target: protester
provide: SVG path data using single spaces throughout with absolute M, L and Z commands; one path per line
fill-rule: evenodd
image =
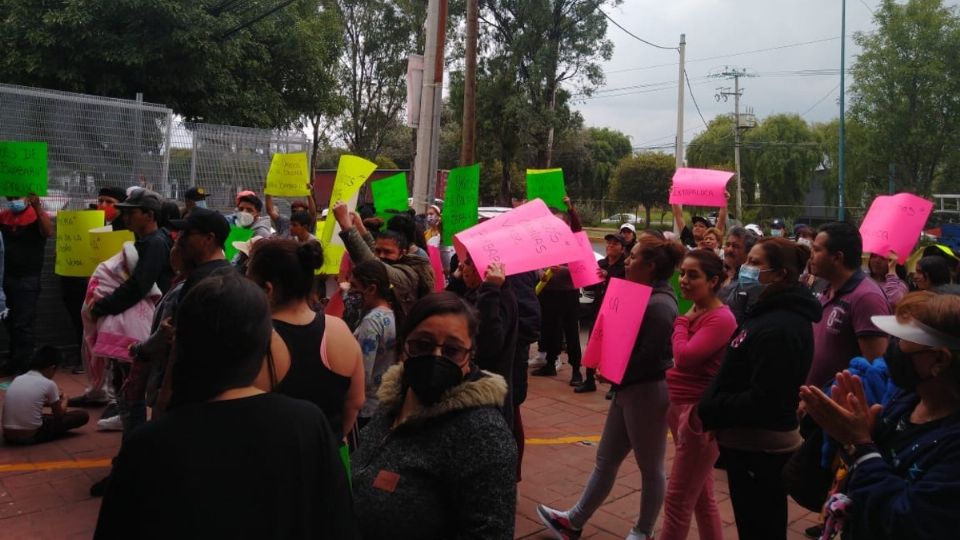
M 606 257 L 598 262 L 598 275 L 603 281 L 597 284 L 585 288 L 593 292 L 594 296 L 592 307 L 591 319 L 595 321 L 611 278 L 625 279 L 625 262 L 627 254 L 625 250 L 628 243 L 622 234 L 609 234 L 604 237 L 606 241 Z M 573 392 L 578 393 L 583 393 L 596 391 L 596 384 L 595 380 L 596 368 L 586 368 L 586 377 L 581 385 L 577 386 Z
M 514 416 L 513 393 L 514 354 L 517 340 L 518 316 L 517 300 L 511 286 L 506 280 L 504 265 L 497 263 L 490 263 L 482 279 L 469 254 L 459 265 L 466 288 L 463 298 L 475 308 L 479 316 L 479 332 L 476 339 L 476 349 L 473 359 L 480 369 L 501 375 L 507 383 L 507 395 L 502 408 L 505 420 L 509 428 L 513 429 Z
M 785 539 L 787 534 L 787 501 L 780 470 L 801 443 L 796 412 L 799 400 L 796 395 L 806 376 L 814 353 L 813 323 L 820 319 L 821 307 L 810 291 L 798 281 L 810 255 L 810 249 L 782 238 L 768 238 L 759 241 L 750 252 L 745 266 L 756 268 L 763 291 L 758 302 L 746 315 L 728 346 L 725 359 L 718 373 L 700 401 L 697 411 L 704 430 L 715 432 L 720 451 L 720 462 L 726 470 L 739 538 L 743 540 L 766 540 Z
M 334 206 L 333 214 L 341 228 L 340 235 L 354 264 L 358 264 L 367 260 L 379 260 L 384 264 L 395 293 L 405 312 L 409 312 L 416 300 L 430 293 L 434 287 L 433 271 L 427 258 L 408 255 L 409 245 L 406 237 L 394 231 L 384 231 L 377 236 L 376 241 L 371 237 L 356 214 L 351 214 L 344 203 L 339 202 Z
M 362 429 L 373 416 L 379 403 L 377 395 L 384 373 L 396 363 L 396 334 L 403 318 L 403 312 L 390 284 L 384 265 L 378 261 L 365 261 L 354 268 L 349 279 L 350 287 L 350 295 L 357 296 L 363 311 L 363 317 L 353 334 L 359 343 L 363 359 L 365 391 L 365 400 L 358 418 L 358 427 Z
M 611 403 L 597 452 L 595 467 L 578 502 L 568 511 L 560 511 L 541 504 L 537 508 L 539 517 L 558 538 L 579 538 L 586 523 L 608 496 L 613 486 L 620 465 L 632 449 L 642 476 L 640 512 L 637 522 L 627 536 L 628 540 L 645 540 L 653 537 L 653 530 L 664 499 L 665 486 L 664 459 L 666 449 L 667 413 L 669 403 L 665 372 L 673 365 L 670 338 L 678 307 L 673 290 L 668 281 L 685 252 L 680 244 L 645 234 L 640 237 L 627 262 L 627 279 L 653 288 L 624 376 Z
M 427 208 L 426 215 L 426 228 L 424 236 L 428 246 L 431 245 L 439 248 L 442 240 L 442 228 L 441 211 L 439 207 L 435 205 L 431 205 Z
M 891 308 L 895 308 L 904 295 L 909 292 L 909 288 L 904 279 L 906 276 L 904 267 L 898 264 L 898 256 L 893 250 L 885 257 L 879 254 L 871 253 L 868 262 L 869 273 L 871 278 L 882 290 Z
M 579 386 L 583 381 L 580 369 L 582 353 L 580 342 L 580 333 L 578 316 L 579 306 L 579 289 L 574 287 L 569 268 L 564 265 L 550 267 L 549 273 L 544 273 L 541 280 L 547 282 L 539 294 L 542 316 L 541 344 L 546 353 L 545 358 L 546 364 L 530 373 L 535 376 L 557 376 L 557 362 L 565 341 L 567 358 L 572 370 L 570 386 Z M 556 216 L 568 224 L 574 233 L 582 230 L 580 218 L 570 198 L 564 196 L 567 212 L 556 212 Z
M 718 371 L 726 353 L 726 346 L 738 326 L 734 315 L 717 295 L 724 277 L 723 262 L 714 252 L 701 249 L 688 252 L 680 268 L 679 285 L 684 298 L 694 303 L 687 313 L 675 319 L 672 340 L 675 366 L 666 372 L 670 402 L 667 418 L 676 449 L 666 494 L 664 509 L 664 527 L 659 538 L 685 540 L 688 534 L 691 518 L 695 514 L 700 540 L 719 540 L 723 538 L 722 525 L 713 489 L 713 467 L 720 453 L 714 435 L 704 430 L 696 411 L 697 405 Z
M 188 217 L 191 212 L 196 208 L 207 208 L 206 199 L 208 195 L 203 187 L 195 186 L 188 188 L 184 193 L 184 210 L 181 217 L 185 218 Z
M 808 225 L 800 223 L 801 224 L 795 224 L 794 229 L 794 237 L 796 242 L 811 248 L 812 249 L 813 242 L 816 236 L 816 231 Z
M 289 220 L 289 226 L 290 236 L 301 243 L 313 241 L 318 242 L 316 236 L 310 232 L 311 228 L 311 220 L 307 212 L 299 211 L 292 214 Z
M 946 258 L 938 255 L 929 255 L 923 257 L 917 262 L 916 269 L 913 275 L 913 282 L 918 290 L 931 290 L 951 282 L 950 267 Z
M 624 254 L 629 255 L 632 251 L 633 247 L 636 243 L 637 235 L 635 225 L 631 223 L 624 223 L 619 230 L 619 234 L 623 236 L 626 242 L 624 249 Z
M 322 409 L 338 439 L 346 437 L 351 431 L 364 401 L 364 366 L 359 346 L 347 326 L 338 318 L 315 312 L 307 303 L 312 290 L 314 271 L 323 264 L 321 246 L 314 242 L 302 244 L 286 239 L 269 239 L 257 243 L 253 249 L 247 275 L 264 289 L 270 302 L 274 326 L 290 353 L 291 364 L 289 372 L 275 386 L 276 391 L 291 397 L 310 401 Z
M 785 237 L 785 224 L 783 220 L 779 218 L 775 218 L 771 223 L 770 232 L 770 237 Z
M 722 301 L 730 307 L 738 322 L 742 322 L 746 313 L 757 301 L 761 291 L 757 275 L 750 271 L 746 272 L 741 280 L 741 269 L 747 258 L 749 252 L 757 242 L 758 238 L 755 234 L 742 227 L 734 227 L 729 230 L 723 251 L 724 266 L 727 270 L 728 280 L 718 293 Z
M 104 211 L 105 217 L 105 224 L 112 226 L 112 230 L 122 230 L 126 228 L 124 221 L 120 212 L 116 205 L 126 201 L 127 197 L 126 191 L 121 188 L 113 186 L 105 186 L 98 191 L 97 204 L 96 209 Z
M 271 230 L 270 217 L 261 214 L 263 207 L 262 200 L 252 192 L 242 192 L 236 199 L 236 207 L 235 220 L 237 225 L 244 228 L 253 230 L 253 236 L 267 238 L 273 236 L 273 231 Z
M 94 539 L 132 538 L 358 538 L 345 471 L 337 453 L 335 439 L 322 412 L 311 403 L 275 393 L 265 393 L 252 385 L 269 350 L 271 333 L 270 312 L 265 295 L 256 285 L 233 272 L 220 272 L 197 284 L 181 301 L 176 332 L 176 364 L 173 375 L 175 402 L 180 403 L 163 417 L 138 429 L 123 445 L 102 505 Z
M 516 446 L 499 410 L 506 396 L 507 386 L 501 376 L 480 370 L 472 358 L 477 345 L 478 321 L 473 309 L 451 292 L 432 293 L 417 302 L 408 314 L 400 335 L 402 363 L 391 368 L 384 376 L 379 392 L 380 408 L 360 436 L 377 444 L 362 444 L 352 457 L 354 502 L 363 538 L 414 538 L 426 540 L 448 538 L 513 539 L 516 514 Z
M 828 383 L 836 373 L 846 368 L 852 358 L 860 356 L 870 360 L 883 356 L 888 344 L 887 336 L 870 321 L 873 315 L 888 315 L 891 309 L 881 288 L 861 270 L 862 242 L 859 232 L 854 226 L 846 223 L 830 223 L 821 227 L 814 242 L 810 262 L 810 273 L 827 281 L 830 286 L 819 296 L 824 315 L 814 326 L 815 350 L 814 359 L 805 383 L 821 387 Z
M 539 340 L 541 325 L 541 317 L 540 304 L 536 294 L 536 286 L 539 281 L 536 272 L 531 271 L 511 275 L 506 278 L 514 292 L 518 306 L 517 342 L 513 360 L 512 391 L 514 414 L 513 429 L 518 448 L 517 471 L 517 482 L 521 481 L 522 462 L 525 444 L 525 439 L 521 411 L 521 405 L 526 401 L 528 385 L 528 364 L 531 345 Z
M 726 228 L 728 213 L 726 204 L 718 210 L 717 217 L 715 225 L 710 223 L 708 219 L 704 217 L 696 215 L 692 216 L 690 221 L 692 225 L 692 229 L 687 226 L 684 216 L 683 210 L 683 206 L 678 204 L 672 204 L 671 208 L 674 219 L 675 233 L 679 234 L 681 242 L 689 249 L 697 249 L 699 245 L 708 229 L 714 226 L 719 232 L 717 239 L 718 244 Z M 725 197 L 729 200 L 729 193 L 725 193 Z
M 698 244 L 698 248 L 707 250 L 719 254 L 723 252 L 720 246 L 720 240 L 722 237 L 720 230 L 714 227 L 710 227 L 703 233 L 703 237 Z
M 842 448 L 839 455 L 848 470 L 840 491 L 828 504 L 827 532 L 842 529 L 844 539 L 891 540 L 905 538 L 952 538 L 956 533 L 955 500 L 960 488 L 960 477 L 956 473 L 960 450 L 960 364 L 957 359 L 960 343 L 960 297 L 922 292 L 907 296 L 924 295 L 923 299 L 904 309 L 898 308 L 896 316 L 874 316 L 873 321 L 876 326 L 899 340 L 885 359 L 893 382 L 901 389 L 881 411 L 880 405 L 868 406 L 862 381 L 848 372 L 838 374 L 829 398 L 818 387 L 806 386 L 799 390 L 807 411 Z M 834 508 L 845 509 L 844 517 L 833 520 Z
M 297 221 L 303 226 L 305 221 L 306 234 L 312 234 L 316 232 L 317 212 L 316 202 L 313 193 L 313 187 L 311 182 L 307 184 L 310 194 L 303 200 L 298 198 L 290 202 L 291 215 L 288 217 L 281 215 L 274 204 L 272 195 L 268 194 L 264 195 L 265 211 L 270 218 L 277 235 L 282 237 L 297 236 L 292 229 L 294 216 L 301 215 L 303 219 Z
M 0 213 L 0 227 L 4 248 L 2 283 L 8 311 L 4 320 L 9 339 L 9 354 L 7 363 L 0 369 L 0 374 L 17 375 L 27 371 L 35 343 L 35 323 L 41 288 L 41 279 L 46 241 L 53 233 L 53 225 L 38 196 L 32 194 L 27 197 L 7 197 L 7 205 Z
M 50 441 L 86 424 L 90 420 L 86 411 L 71 411 L 67 409 L 65 397 L 53 380 L 62 359 L 60 352 L 52 346 L 44 346 L 37 349 L 33 355 L 27 372 L 13 379 L 6 391 L 2 415 L 3 432 L 5 441 L 10 444 L 32 444 Z M 52 414 L 44 414 L 44 407 L 50 407 Z
M 386 229 L 402 235 L 407 240 L 409 255 L 421 257 L 429 260 L 429 256 L 426 249 L 427 245 L 424 236 L 424 232 L 417 224 L 415 220 L 405 213 L 392 216 L 386 223 Z

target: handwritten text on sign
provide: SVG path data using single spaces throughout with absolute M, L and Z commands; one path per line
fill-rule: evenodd
M 480 165 L 476 164 L 470 166 L 462 167 L 450 170 L 448 176 L 442 217 L 443 221 L 443 231 L 442 243 L 446 246 L 452 245 L 452 239 L 454 235 L 475 225 L 478 220 L 479 177 Z
M 885 257 L 891 249 L 897 253 L 899 263 L 903 264 L 919 239 L 919 235 L 933 208 L 933 203 L 915 195 L 907 193 L 900 193 L 892 196 L 878 196 L 872 203 L 860 227 L 864 251 L 877 254 Z
M 310 194 L 308 187 L 309 177 L 307 156 L 305 152 L 284 154 L 278 153 L 273 155 L 267 177 L 264 193 L 275 196 L 286 197 L 295 197 L 306 196 Z
M 652 291 L 651 287 L 617 278 L 611 278 L 583 358 L 583 366 L 596 368 L 603 377 L 616 384 L 622 383 Z
M 104 222 L 104 212 L 91 210 L 81 211 L 61 211 L 56 215 L 56 243 L 55 274 L 63 276 L 76 277 L 89 277 L 95 269 L 97 261 L 94 260 L 91 243 L 90 230 L 95 228 L 102 227 Z
M 570 262 L 568 265 L 574 287 L 579 288 L 584 287 L 598 283 L 603 280 L 598 275 L 599 266 L 587 235 L 586 232 L 581 231 L 574 234 L 580 249 L 581 259 Z
M 722 207 L 726 205 L 726 199 L 724 194 L 726 185 L 733 175 L 731 172 L 691 168 L 678 168 L 674 174 L 671 187 L 669 203 L 711 207 Z
M 581 248 L 569 227 L 562 221 L 554 216 L 542 200 L 536 199 L 490 220 L 475 226 L 454 236 L 454 245 L 461 260 L 465 260 L 468 252 L 476 269 L 484 276 L 488 265 L 494 261 L 504 265 L 506 274 L 511 275 L 581 259 Z
M 28 142 L 0 141 L 0 195 L 9 196 L 26 196 L 32 193 L 43 196 L 47 195 L 47 179 L 48 169 L 47 142 Z

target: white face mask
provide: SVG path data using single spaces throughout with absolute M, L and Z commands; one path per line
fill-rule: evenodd
M 428 215 L 427 214 L 426 219 L 427 224 L 432 226 L 436 225 L 439 221 L 439 220 L 438 216 L 434 215 Z
M 797 239 L 797 243 L 801 245 L 804 245 L 808 247 L 812 247 L 812 242 L 810 239 L 801 237 Z
M 247 228 L 251 226 L 254 222 L 254 216 L 248 212 L 240 211 L 236 215 L 236 220 L 238 224 L 242 227 Z
M 774 237 L 782 237 L 783 235 L 783 230 L 781 229 L 772 229 L 771 232 L 771 236 Z
M 199 208 L 207 208 L 207 204 L 205 200 L 201 200 L 199 201 L 195 201 L 195 206 Z

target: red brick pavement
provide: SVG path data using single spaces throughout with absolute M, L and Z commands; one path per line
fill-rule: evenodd
M 531 377 L 529 397 L 523 408 L 524 423 L 528 440 L 523 463 L 523 480 L 519 485 L 515 538 L 549 538 L 535 513 L 536 504 L 541 503 L 567 508 L 575 503 L 593 466 L 596 446 L 609 402 L 604 399 L 604 388 L 589 394 L 575 394 L 566 383 L 571 371 L 565 366 L 556 378 Z M 90 498 L 88 491 L 91 484 L 105 475 L 107 468 L 96 467 L 0 472 L 0 539 L 84 539 L 92 537 L 100 500 Z M 53 442 L 31 447 L 0 446 L 0 470 L 13 464 L 39 464 L 50 462 L 89 464 L 111 458 L 119 446 L 120 435 L 116 432 L 97 432 L 95 421 L 99 416 L 99 409 L 93 409 L 90 423 L 75 435 Z M 599 539 L 625 538 L 639 512 L 640 474 L 633 460 L 628 458 L 622 466 L 610 496 L 586 527 L 584 538 Z M 726 538 L 737 539 L 724 473 L 718 470 L 716 486 Z M 814 523 L 815 516 L 791 503 L 788 539 L 803 539 L 802 530 Z M 78 395 L 83 389 L 83 376 L 61 371 L 56 380 L 68 395 Z M 667 471 L 673 458 L 673 446 L 668 444 Z M 694 526 L 689 538 L 697 538 Z

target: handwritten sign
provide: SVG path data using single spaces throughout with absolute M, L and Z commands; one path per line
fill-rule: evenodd
M 445 276 L 440 252 L 438 247 L 430 245 L 427 248 L 429 259 L 434 273 L 435 291 L 439 292 L 445 290 Z
M 586 232 L 581 231 L 574 234 L 580 249 L 581 258 L 571 262 L 568 265 L 574 288 L 580 288 L 595 284 L 603 281 L 598 275 L 599 266 L 595 255 Z
M 564 178 L 562 169 L 557 168 L 553 169 L 528 169 L 526 173 L 526 186 L 527 200 L 532 200 L 536 198 L 540 198 L 550 207 L 556 209 L 564 210 L 566 206 L 563 200 L 566 195 Z
M 342 155 L 339 160 L 338 167 L 331 194 L 330 206 L 339 201 L 347 201 L 355 196 L 363 184 L 376 169 L 376 164 L 357 156 L 349 155 Z M 331 207 L 330 216 L 325 220 L 323 230 L 319 239 L 325 251 L 325 257 L 324 268 L 332 268 L 332 271 L 326 273 L 335 274 L 339 268 L 339 258 L 334 265 L 328 259 L 326 250 L 335 234 L 335 229 L 339 229 L 333 216 Z M 356 208 L 354 203 L 350 208 Z
M 609 283 L 595 324 L 587 345 L 582 362 L 585 367 L 596 368 L 603 377 L 617 384 L 622 383 L 652 290 L 651 287 L 613 277 Z
M 475 164 L 470 166 L 451 169 L 448 174 L 444 205 L 442 213 L 443 231 L 442 243 L 446 246 L 452 245 L 454 235 L 475 225 L 478 219 L 480 164 Z
M 233 225 L 224 243 L 224 253 L 226 261 L 230 261 L 235 257 L 238 252 L 238 248 L 234 247 L 233 242 L 245 242 L 250 240 L 253 235 L 253 230 L 238 226 Z
M 277 153 L 273 154 L 266 181 L 264 193 L 275 196 L 286 197 L 298 197 L 311 195 L 308 188 L 309 178 L 309 170 L 306 152 L 296 153 Z
M 465 260 L 468 252 L 476 269 L 484 276 L 488 265 L 492 262 L 503 263 L 507 275 L 511 275 L 577 260 L 582 257 L 582 250 L 569 227 L 561 220 L 554 216 L 542 200 L 537 199 L 455 235 L 453 241 L 460 260 Z
M 134 234 L 128 230 L 113 231 L 111 226 L 106 226 L 90 229 L 90 250 L 93 267 L 109 259 L 121 251 L 125 242 L 134 242 L 135 238 Z
M 323 250 L 323 265 L 316 272 L 316 274 L 336 275 L 340 272 L 342 260 L 347 251 L 343 240 L 340 236 L 341 229 L 331 212 L 326 221 L 329 225 L 332 221 L 332 234 L 326 243 L 321 242 Z M 355 192 L 352 196 L 346 203 L 348 208 L 353 209 L 357 207 L 359 197 L 359 193 Z
M 379 180 L 372 182 L 370 187 L 375 207 L 379 216 L 383 219 L 388 219 L 393 213 L 405 211 L 408 207 L 408 195 L 406 173 L 401 173 Z M 390 214 L 386 211 L 394 211 Z
M 716 207 L 726 206 L 725 189 L 727 183 L 732 177 L 734 173 L 730 172 L 705 169 L 687 168 L 680 168 L 675 171 L 670 192 L 669 204 L 685 204 L 697 206 Z
M 96 210 L 76 211 L 61 211 L 56 216 L 55 275 L 74 277 L 88 277 L 92 274 L 96 267 L 91 246 L 90 230 L 102 227 L 105 219 L 103 211 Z
M 0 141 L 0 195 L 9 196 L 26 196 L 32 193 L 41 196 L 47 195 L 48 174 L 47 147 L 47 142 L 30 142 Z
M 933 208 L 933 202 L 909 193 L 901 193 L 891 196 L 879 196 L 874 199 L 860 227 L 860 232 L 863 242 L 863 251 L 880 255 L 886 257 L 890 250 L 897 252 L 899 264 L 904 264 L 919 239 L 920 234 Z

